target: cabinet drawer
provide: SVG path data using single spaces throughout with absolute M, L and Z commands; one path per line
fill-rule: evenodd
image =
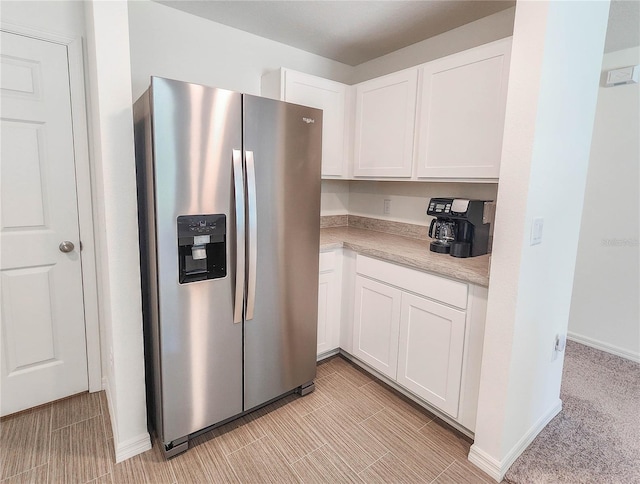
M 468 285 L 463 283 L 420 271 L 360 255 L 358 255 L 356 262 L 356 272 L 360 274 L 435 300 L 463 309 L 467 307 L 467 297 Z
M 336 255 L 334 251 L 328 252 L 321 252 L 319 262 L 319 272 L 326 272 L 335 270 L 336 260 Z

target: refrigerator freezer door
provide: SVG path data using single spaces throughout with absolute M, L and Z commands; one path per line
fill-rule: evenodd
M 256 266 L 248 268 L 248 275 L 255 274 L 255 293 L 251 295 L 252 285 L 247 288 L 247 299 L 253 299 L 253 318 L 245 320 L 244 391 L 244 409 L 248 410 L 283 394 L 314 379 L 316 370 L 317 306 L 318 286 L 322 111 L 310 108 L 252 96 L 244 95 L 244 153 L 252 152 L 255 171 L 255 187 L 247 186 L 248 195 L 255 189 L 256 205 L 255 216 L 248 210 L 248 262 L 252 249 L 256 251 Z
M 233 151 L 241 149 L 242 137 L 242 99 L 239 93 L 152 77 L 151 103 L 153 134 L 156 236 L 159 307 L 159 342 L 161 367 L 162 441 L 170 442 L 242 412 L 242 324 L 234 324 L 236 250 Z M 225 277 L 183 284 L 178 283 L 178 254 L 177 217 L 199 215 L 222 214 L 226 216 L 226 255 L 227 273 Z

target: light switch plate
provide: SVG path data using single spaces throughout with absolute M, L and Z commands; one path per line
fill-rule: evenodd
M 534 219 L 532 225 L 530 243 L 531 246 L 541 244 L 542 240 L 543 227 L 544 219 L 540 217 Z

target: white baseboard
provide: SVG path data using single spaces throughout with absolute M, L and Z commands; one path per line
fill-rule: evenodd
M 121 462 L 137 455 L 151 449 L 151 443 L 149 433 L 145 432 L 124 442 L 119 442 L 115 443 L 115 453 L 116 463 Z
M 640 363 L 640 353 L 633 352 L 610 344 L 605 342 L 584 336 L 572 332 L 568 332 L 567 337 L 569 340 L 609 353 L 636 362 Z
M 506 470 L 503 473 L 500 462 L 479 448 L 475 444 L 472 445 L 468 456 L 468 460 L 499 483 L 501 482 Z
M 337 349 L 329 350 L 318 355 L 317 356 L 317 362 L 319 362 L 332 356 L 339 354 L 340 350 L 340 348 L 335 348 Z
M 498 482 L 502 481 L 507 471 L 515 461 L 533 441 L 540 432 L 562 409 L 562 402 L 559 398 L 556 403 L 551 407 L 549 411 L 542 415 L 522 437 L 512 448 L 501 461 L 493 457 L 473 444 L 470 449 L 468 460 L 489 475 Z
M 103 377 L 102 382 L 106 395 L 114 439 L 115 459 L 116 463 L 121 462 L 137 455 L 151 449 L 151 442 L 149 433 L 145 432 L 139 435 L 122 442 L 120 440 L 118 434 L 117 419 L 117 415 L 113 410 L 114 407 L 109 383 L 107 378 Z
M 114 408 L 112 396 L 108 380 L 106 376 L 102 376 L 102 387 L 105 392 L 107 401 L 110 420 L 112 428 L 112 433 L 114 437 L 114 443 L 118 441 L 117 435 L 117 416 L 113 409 Z

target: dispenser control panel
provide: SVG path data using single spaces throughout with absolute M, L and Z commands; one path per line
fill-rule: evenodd
M 179 216 L 177 220 L 178 235 L 179 245 L 197 245 L 197 242 L 194 242 L 194 238 L 201 237 L 204 241 L 208 236 L 213 242 L 226 234 L 226 216 L 223 214 L 214 214 L 212 215 L 197 215 Z M 200 242 L 203 243 L 210 243 L 208 242 Z
M 179 269 L 179 280 L 180 284 L 195 282 L 204 280 L 221 278 L 226 276 L 226 214 L 208 214 L 206 215 L 187 215 L 177 217 L 177 224 Z

